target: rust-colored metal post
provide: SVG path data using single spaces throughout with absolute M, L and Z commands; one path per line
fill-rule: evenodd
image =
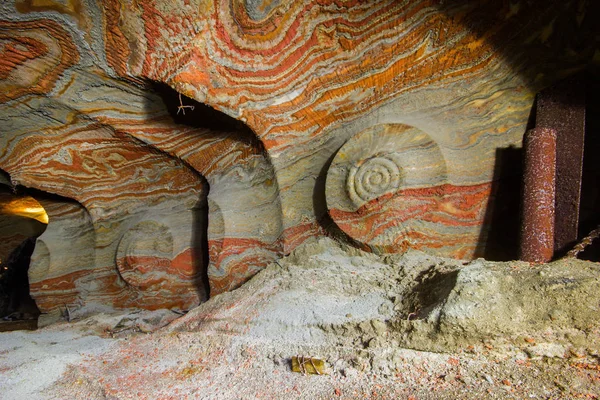
M 584 141 L 585 129 L 585 81 L 581 76 L 577 75 L 560 82 L 540 92 L 537 97 L 536 118 L 536 128 L 551 128 L 556 131 L 557 141 L 556 172 L 556 198 L 554 247 L 556 252 L 561 252 L 569 248 L 577 242 L 578 236 L 579 214 L 581 190 Z
M 549 128 L 536 128 L 526 132 L 524 140 L 524 166 L 523 199 L 520 250 L 520 259 L 525 261 L 543 263 L 551 260 L 554 252 L 555 197 L 556 155 L 556 131 Z

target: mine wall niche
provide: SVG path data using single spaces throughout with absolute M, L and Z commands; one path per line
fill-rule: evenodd
M 37 237 L 29 269 L 30 292 L 46 323 L 102 307 L 188 310 L 213 295 L 237 288 L 269 264 L 314 236 L 328 235 L 375 253 L 400 253 L 410 248 L 458 259 L 488 258 L 500 260 L 516 258 L 519 219 L 521 146 L 524 133 L 531 125 L 536 93 L 582 70 L 597 81 L 599 36 L 589 2 L 494 2 L 383 1 L 344 3 L 333 1 L 272 2 L 266 9 L 242 0 L 194 2 L 157 0 L 142 2 L 111 1 L 79 4 L 77 12 L 60 2 L 33 3 L 17 0 L 0 4 L 0 168 L 6 172 L 5 185 L 50 194 L 37 199 L 49 217 L 47 229 L 27 235 Z M 597 169 L 588 156 L 585 171 L 582 232 L 597 223 Z M 588 148 L 597 146 L 597 133 L 585 140 Z

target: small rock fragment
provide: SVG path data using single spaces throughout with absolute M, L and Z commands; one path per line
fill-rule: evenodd
M 484 377 L 487 382 L 493 385 L 494 383 L 494 381 L 490 375 L 486 374 L 484 374 Z

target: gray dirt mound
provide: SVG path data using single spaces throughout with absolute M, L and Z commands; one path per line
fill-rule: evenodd
M 600 264 L 574 260 L 563 260 L 541 266 L 518 262 L 496 263 L 479 260 L 468 262 L 434 257 L 415 251 L 393 256 L 370 255 L 323 237 L 301 246 L 289 256 L 269 266 L 237 290 L 216 296 L 163 328 L 147 335 L 144 323 L 162 327 L 166 316 L 158 313 L 155 319 L 130 314 L 113 318 L 109 329 L 91 319 L 57 325 L 29 334 L 30 345 L 13 349 L 10 344 L 25 338 L 12 335 L 4 349 L 0 345 L 0 383 L 14 393 L 29 395 L 20 384 L 24 371 L 36 368 L 26 363 L 15 366 L 19 351 L 37 351 L 36 343 L 55 331 L 99 329 L 112 344 L 108 349 L 103 342 L 82 361 L 75 361 L 53 385 L 37 390 L 40 398 L 192 398 L 215 399 L 261 398 L 351 399 L 362 398 L 476 399 L 481 398 L 597 398 L 600 393 L 599 342 Z M 318 357 L 325 362 L 328 374 L 317 376 L 291 372 L 290 359 L 294 356 Z M 55 358 L 61 358 L 63 367 L 74 356 L 62 351 Z M 54 343 L 55 339 L 47 337 L 46 342 Z
M 353 359 L 351 363 L 337 362 L 340 368 L 364 364 L 361 369 L 379 365 L 380 373 L 394 371 L 395 350 L 408 349 L 439 352 L 478 351 L 483 350 L 499 357 L 595 357 L 599 355 L 600 264 L 578 260 L 563 260 L 544 265 L 533 265 L 518 261 L 498 263 L 477 260 L 470 262 L 435 257 L 416 251 L 394 256 L 376 256 L 338 243 L 328 238 L 320 238 L 302 246 L 289 256 L 270 266 L 237 291 L 217 297 L 209 307 L 215 311 L 233 301 L 251 302 L 252 317 L 244 323 L 248 334 L 266 341 L 292 344 L 300 349 L 302 345 L 321 346 L 332 358 Z M 194 330 L 182 321 L 171 329 Z M 376 361 L 378 352 L 385 353 L 384 360 Z M 341 355 L 340 349 L 353 349 L 350 353 Z M 204 306 L 193 312 L 205 314 Z

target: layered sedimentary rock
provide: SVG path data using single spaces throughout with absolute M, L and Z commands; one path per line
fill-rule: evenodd
M 448 183 L 447 168 L 444 157 L 437 143 L 427 134 L 413 127 L 401 124 L 386 124 L 373 127 L 355 135 L 338 151 L 328 171 L 327 182 L 327 202 L 333 221 L 347 234 L 374 251 L 396 253 L 414 247 L 419 247 L 446 253 L 459 257 L 469 257 L 474 253 L 473 226 L 479 226 L 484 204 L 481 202 L 489 196 L 489 185 L 462 187 Z
M 488 245 L 489 217 L 494 211 L 495 186 L 507 173 L 498 169 L 498 152 L 521 143 L 536 91 L 593 61 L 598 42 L 589 2 L 525 2 L 347 1 L 258 2 L 242 1 L 46 1 L 15 0 L 0 4 L 0 164 L 13 183 L 69 198 L 64 204 L 47 204 L 51 220 L 34 253 L 32 292 L 45 311 L 69 303 L 100 303 L 123 307 L 191 307 L 209 295 L 235 288 L 270 262 L 287 253 L 311 236 L 339 230 L 360 246 L 378 252 L 400 252 L 409 247 L 460 258 L 479 257 Z M 193 101 L 201 102 L 246 124 L 221 127 Z M 163 91 L 153 82 L 163 82 L 178 92 Z M 70 237 L 73 243 L 68 254 L 63 241 Z M 81 252 L 81 263 L 68 259 Z

